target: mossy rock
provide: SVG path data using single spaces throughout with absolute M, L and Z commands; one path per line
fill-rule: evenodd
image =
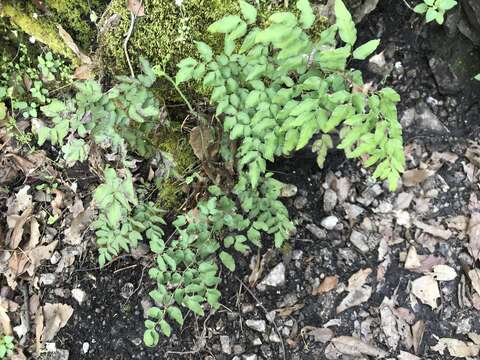
M 207 29 L 210 24 L 228 14 L 239 14 L 238 0 L 183 0 L 182 6 L 176 6 L 174 0 L 143 0 L 145 15 L 136 19 L 134 29 L 128 43 L 129 56 L 135 70 L 138 71 L 138 60 L 140 55 L 146 57 L 152 65 L 161 65 L 170 76 L 176 73 L 176 64 L 182 59 L 189 56 L 197 57 L 196 47 L 194 42 L 200 40 L 206 42 L 215 50 L 220 51 L 223 47 L 223 39 L 221 35 L 208 33 Z M 99 24 L 100 29 L 108 28 L 104 31 L 100 31 L 98 42 L 98 57 L 102 60 L 104 72 L 109 75 L 116 74 L 129 74 L 127 63 L 123 47 L 124 36 L 128 31 L 131 21 L 130 13 L 125 4 L 125 0 L 112 0 L 104 14 Z M 283 2 L 261 1 L 259 12 L 260 21 L 264 20 L 275 11 L 283 8 Z M 168 85 L 162 86 L 163 90 L 168 90 L 162 95 L 169 100 L 180 99 Z M 318 21 L 320 25 L 315 27 L 315 31 L 323 30 L 326 18 Z M 117 18 L 116 25 L 109 27 L 105 25 L 109 20 Z M 187 88 L 187 92 L 190 96 L 196 93 L 195 89 Z M 295 9 L 295 1 L 289 1 L 290 10 Z

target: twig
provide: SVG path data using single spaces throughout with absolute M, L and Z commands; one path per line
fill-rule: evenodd
M 24 302 L 22 306 L 21 320 L 22 324 L 24 324 L 26 328 L 26 333 L 27 335 L 30 330 L 30 325 L 29 306 L 29 302 L 28 289 L 26 285 L 22 283 L 19 287 L 22 293 Z M 20 340 L 20 345 L 24 345 L 25 344 L 27 340 L 27 336 L 23 336 Z
M 236 276 L 235 277 L 241 284 L 257 303 L 261 309 L 265 312 L 266 315 L 268 315 L 268 312 L 264 306 L 251 290 L 246 285 L 241 279 Z M 275 319 L 271 319 L 274 326 L 276 332 L 281 342 L 282 351 L 283 359 L 286 360 L 286 351 L 283 339 L 281 334 L 275 321 Z
M 413 9 L 406 0 L 403 0 L 403 1 L 408 8 L 413 11 Z
M 131 11 L 130 13 L 131 17 L 130 26 L 126 35 L 123 45 L 123 47 L 126 58 L 129 68 L 131 76 L 131 78 L 135 76 L 131 62 L 129 56 L 127 47 L 128 43 L 129 40 L 132 34 L 136 17 L 134 13 Z

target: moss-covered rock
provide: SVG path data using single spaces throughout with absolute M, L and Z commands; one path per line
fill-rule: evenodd
M 228 14 L 239 14 L 238 0 L 183 0 L 182 5 L 177 7 L 175 0 L 144 0 L 145 15 L 136 19 L 134 29 L 128 43 L 129 56 L 135 68 L 137 68 L 139 55 L 145 56 L 153 65 L 161 65 L 171 75 L 176 74 L 176 64 L 182 59 L 189 56 L 197 57 L 196 49 L 194 41 L 199 40 L 206 42 L 215 50 L 223 49 L 223 38 L 217 34 L 211 34 L 206 30 L 210 24 Z M 99 27 L 108 29 L 100 32 L 98 43 L 99 47 L 99 58 L 103 60 L 103 66 L 106 74 L 129 74 L 125 55 L 122 44 L 131 22 L 130 13 L 126 7 L 124 0 L 113 0 L 102 17 Z M 284 2 L 260 1 L 259 19 L 265 19 L 273 12 L 282 8 Z M 104 24 L 114 18 L 118 20 L 117 25 L 108 27 Z M 325 24 L 325 20 L 320 20 L 316 30 L 323 29 Z M 172 90 L 164 96 L 170 98 L 177 98 Z M 295 9 L 295 1 L 289 1 L 290 8 Z

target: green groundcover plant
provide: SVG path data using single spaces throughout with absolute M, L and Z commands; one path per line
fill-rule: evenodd
M 440 25 L 444 23 L 444 19 L 446 11 L 450 10 L 457 5 L 457 1 L 453 0 L 423 0 L 423 2 L 417 5 L 413 10 L 417 13 L 425 15 L 425 19 L 427 23 L 431 22 L 434 20 Z

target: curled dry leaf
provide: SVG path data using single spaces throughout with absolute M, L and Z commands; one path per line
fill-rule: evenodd
M 470 253 L 476 260 L 480 260 L 480 212 L 472 212 L 468 227 L 468 231 L 469 241 L 468 249 Z
M 362 269 L 357 272 L 350 277 L 348 281 L 348 290 L 351 291 L 355 289 L 359 288 L 365 284 L 368 277 L 372 272 L 372 268 L 365 268 L 367 269 Z
M 4 306 L 0 304 L 0 324 L 3 331 L 1 332 L 6 335 L 10 335 L 12 334 L 12 330 L 11 326 L 10 319 L 7 313 L 7 309 L 3 307 Z
M 54 304 L 48 303 L 43 306 L 44 326 L 43 333 L 41 337 L 42 342 L 51 341 L 60 329 L 64 327 L 70 318 L 73 313 L 73 308 L 66 304 L 62 304 L 58 303 Z
M 430 275 L 426 275 L 417 279 L 412 282 L 412 287 L 411 291 L 421 302 L 428 305 L 434 309 L 438 308 L 437 301 L 440 297 L 440 293 L 437 281 Z
M 397 329 L 397 320 L 393 310 L 394 304 L 392 300 L 387 297 L 385 297 L 380 306 L 380 310 L 381 326 L 382 330 L 385 334 L 387 343 L 390 349 L 394 350 L 397 349 L 400 339 L 400 335 Z
M 337 314 L 338 314 L 352 307 L 357 306 L 367 301 L 370 297 L 372 293 L 372 288 L 366 285 L 349 292 L 348 294 L 342 301 L 336 309 Z
M 388 354 L 387 352 L 381 349 L 366 343 L 357 338 L 348 336 L 341 336 L 332 339 L 331 342 L 334 345 L 335 349 L 342 353 L 342 354 L 354 356 L 366 356 L 364 355 L 380 358 L 385 358 Z
M 449 338 L 440 338 L 437 345 L 431 347 L 432 350 L 444 354 L 445 349 L 447 349 L 450 355 L 454 357 L 462 357 L 460 358 L 474 357 L 478 356 L 480 351 L 480 346 L 471 342 L 464 342 L 457 339 Z
M 335 276 L 329 276 L 325 277 L 325 278 L 318 287 L 313 289 L 312 291 L 312 295 L 317 295 L 328 292 L 335 289 L 337 287 L 338 281 L 338 277 L 334 275 Z
M 425 324 L 424 320 L 418 320 L 412 327 L 413 345 L 415 353 L 418 353 L 422 342 L 425 329 Z
M 65 43 L 68 48 L 80 59 L 81 63 L 86 64 L 91 64 L 92 60 L 86 55 L 82 52 L 75 42 L 71 36 L 61 25 L 57 25 L 58 32 L 60 36 Z
M 194 153 L 199 160 L 203 161 L 211 159 L 215 156 L 218 149 L 212 149 L 213 139 L 212 135 L 211 130 L 208 126 L 196 126 L 191 130 L 189 138 L 189 142 L 192 148 Z

